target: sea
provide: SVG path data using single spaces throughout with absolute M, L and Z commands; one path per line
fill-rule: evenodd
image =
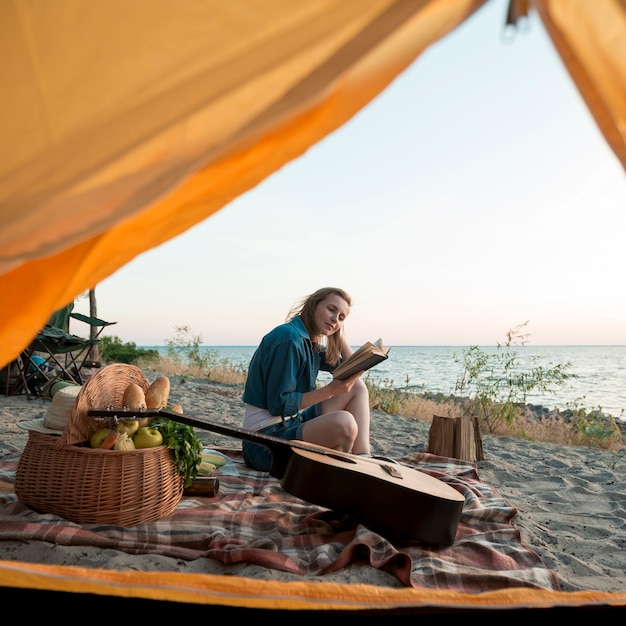
M 549 367 L 560 364 L 569 364 L 567 371 L 572 376 L 550 393 L 527 395 L 526 403 L 562 410 L 573 408 L 585 408 L 589 410 L 598 410 L 619 419 L 626 420 L 626 346 L 525 346 L 512 346 L 508 355 L 513 355 L 520 368 Z M 419 393 L 430 392 L 448 395 L 454 394 L 456 385 L 463 372 L 462 359 L 468 348 L 460 346 L 391 346 L 388 359 L 367 372 L 372 381 L 390 387 Z M 246 368 L 257 346 L 203 346 L 199 349 L 219 361 Z M 478 346 L 486 355 L 499 353 L 495 346 Z M 161 346 L 141 346 L 147 348 L 158 349 L 164 355 L 168 348 Z M 319 381 L 330 380 L 329 374 L 321 372 Z

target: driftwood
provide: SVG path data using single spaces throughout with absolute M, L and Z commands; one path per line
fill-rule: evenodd
M 477 417 L 464 416 L 452 417 L 434 415 L 429 434 L 428 452 L 432 454 L 474 462 L 484 459 L 481 434 Z

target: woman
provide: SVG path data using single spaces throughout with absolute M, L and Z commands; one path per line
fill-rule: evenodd
M 243 398 L 245 404 L 244 429 L 280 438 L 300 440 L 332 449 L 355 454 L 370 454 L 370 413 L 368 389 L 361 378 L 362 372 L 342 381 L 334 380 L 319 388 L 315 387 L 319 370 L 331 371 L 352 353 L 343 333 L 344 322 L 350 311 L 351 297 L 339 288 L 327 287 L 318 290 L 290 310 L 286 322 L 265 335 L 250 362 Z M 272 463 L 272 452 L 263 445 L 243 441 L 243 456 L 247 465 L 261 471 L 269 471 Z

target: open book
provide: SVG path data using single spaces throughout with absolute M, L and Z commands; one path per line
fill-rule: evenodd
M 334 379 L 343 380 L 358 372 L 367 370 L 388 358 L 389 348 L 382 345 L 382 339 L 378 339 L 375 343 L 367 342 L 357 350 L 339 366 L 332 373 Z

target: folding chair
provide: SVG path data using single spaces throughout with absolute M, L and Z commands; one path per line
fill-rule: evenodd
M 106 322 L 98 317 L 93 317 L 79 313 L 70 313 L 70 318 L 88 325 L 90 328 L 89 336 L 90 344 L 86 346 L 73 355 L 74 361 L 77 366 L 79 371 L 86 366 L 88 361 L 93 361 L 93 349 L 100 340 L 99 338 L 103 330 L 108 326 L 112 326 L 118 322 Z
M 4 390 L 4 395 L 8 396 L 15 395 L 19 390 L 27 387 L 27 382 L 24 374 L 23 355 L 20 355 L 13 361 L 3 367 L 0 371 L 0 384 Z
M 68 380 L 82 385 L 84 381 L 80 373 L 82 365 L 77 358 L 84 354 L 96 344 L 97 340 L 85 339 L 51 326 L 45 326 L 37 335 L 28 348 L 28 354 L 30 362 L 29 370 L 25 374 L 27 382 L 34 376 L 38 376 L 47 380 L 52 377 Z M 34 356 L 42 355 L 43 362 L 37 361 Z
M 12 395 L 19 393 L 23 390 L 26 394 L 43 395 L 43 390 L 47 383 L 57 379 L 67 380 L 82 385 L 85 381 L 81 373 L 82 368 L 87 365 L 92 351 L 99 341 L 99 336 L 105 327 L 116 323 L 72 312 L 74 304 L 73 302 L 52 315 L 47 325 L 40 330 L 29 346 L 15 362 L 19 373 L 18 378 L 12 389 Z M 90 337 L 85 339 L 68 331 L 71 318 L 90 325 Z M 8 396 L 9 384 L 5 389 Z M 91 328 L 98 329 L 91 333 Z
M 17 395 L 23 392 L 29 397 L 33 395 L 37 396 L 46 395 L 46 390 L 48 385 L 59 379 L 65 379 L 81 384 L 77 378 L 76 374 L 72 374 L 71 370 L 65 366 L 64 361 L 58 358 L 59 346 L 55 345 L 60 336 L 52 333 L 60 333 L 64 332 L 47 326 L 37 336 L 30 346 L 0 372 L 0 382 L 4 387 L 5 396 Z M 46 354 L 46 357 L 34 353 L 39 352 Z M 71 349 L 68 345 L 66 349 Z

